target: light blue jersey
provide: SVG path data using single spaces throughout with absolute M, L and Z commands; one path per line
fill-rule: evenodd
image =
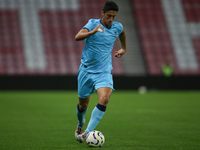
M 101 23 L 101 19 L 90 19 L 87 24 L 83 27 L 83 29 L 87 29 L 88 31 L 92 31 L 94 28 L 100 24 L 104 28 L 104 32 L 103 33 L 99 32 L 95 33 L 96 34 L 91 35 L 85 39 L 85 46 L 82 53 L 81 64 L 80 69 L 87 72 L 93 73 L 97 73 L 106 72 L 110 73 L 113 68 L 112 65 L 112 50 L 116 39 L 123 30 L 123 27 L 121 23 L 117 22 L 114 21 L 109 29 L 102 25 L 104 24 Z

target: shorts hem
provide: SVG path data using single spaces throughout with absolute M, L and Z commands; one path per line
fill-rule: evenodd
M 103 86 L 99 86 L 96 88 L 94 89 L 97 90 L 100 88 L 102 88 L 106 87 L 111 88 L 114 92 L 115 90 L 112 86 L 102 85 Z

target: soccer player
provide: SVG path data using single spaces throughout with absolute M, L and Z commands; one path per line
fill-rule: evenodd
M 75 41 L 85 40 L 85 46 L 82 52 L 81 64 L 78 71 L 78 89 L 79 103 L 77 106 L 77 112 L 78 124 L 75 131 L 75 139 L 81 143 L 85 140 L 87 135 L 90 131 L 94 130 L 99 123 L 105 113 L 108 102 L 113 90 L 114 90 L 113 85 L 113 80 L 111 72 L 112 68 L 112 55 L 111 57 L 114 42 L 119 35 L 121 45 L 121 49 L 115 52 L 115 57 L 120 58 L 126 51 L 126 36 L 125 32 L 121 23 L 113 21 L 118 11 L 118 7 L 116 3 L 112 1 L 107 1 L 105 4 L 101 13 L 102 16 L 101 19 L 90 19 L 86 25 L 79 31 L 75 37 Z M 87 128 L 83 134 L 83 128 L 85 121 L 84 117 L 87 111 L 88 104 L 90 99 L 90 95 L 95 91 L 97 91 L 99 102 L 93 110 Z

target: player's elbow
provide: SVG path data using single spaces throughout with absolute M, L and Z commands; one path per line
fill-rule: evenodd
M 80 41 L 80 40 L 76 34 L 75 39 L 76 41 Z
M 75 38 L 76 41 L 80 41 L 85 39 L 84 38 L 78 35 L 76 35 Z

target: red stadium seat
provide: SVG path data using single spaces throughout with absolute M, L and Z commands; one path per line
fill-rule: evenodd
M 19 10 L 13 9 L 6 10 L 6 9 L 0 10 L 0 62 L 0 74 L 6 75 L 7 74 L 38 74 L 73 75 L 77 75 L 78 68 L 80 64 L 80 62 L 83 46 L 84 48 L 84 41 L 75 42 L 74 38 L 77 33 L 87 22 L 91 18 L 97 18 L 97 19 L 101 17 L 101 10 L 106 0 L 80 0 L 80 6 L 79 10 L 61 10 L 41 9 L 39 12 L 39 16 L 41 28 L 41 32 L 43 39 L 46 63 L 46 67 L 42 69 L 33 69 L 27 68 L 26 60 L 26 56 L 24 52 L 23 42 L 21 30 L 20 25 L 21 27 L 19 16 Z M 122 66 L 121 59 L 113 59 L 113 66 L 118 66 L 114 68 L 117 70 L 112 72 L 113 74 L 120 75 L 124 73 Z M 115 45 L 113 52 L 119 48 Z M 12 4 L 14 7 L 15 3 Z
M 186 70 L 179 69 L 176 58 L 168 27 L 161 2 L 161 0 L 132 0 L 132 7 L 134 11 L 134 15 L 135 15 L 138 28 L 139 35 L 141 40 L 141 44 L 143 49 L 145 60 L 147 64 L 148 71 L 150 75 L 160 75 L 163 73 L 160 70 L 161 65 L 167 61 L 173 65 L 174 69 L 174 75 L 200 75 L 200 59 L 199 61 L 200 42 L 199 38 L 193 38 L 193 45 L 195 48 L 195 53 L 197 58 L 198 64 L 198 69 L 194 70 L 189 68 Z M 181 0 L 184 9 L 187 21 L 190 22 L 198 22 L 200 26 L 200 0 Z

